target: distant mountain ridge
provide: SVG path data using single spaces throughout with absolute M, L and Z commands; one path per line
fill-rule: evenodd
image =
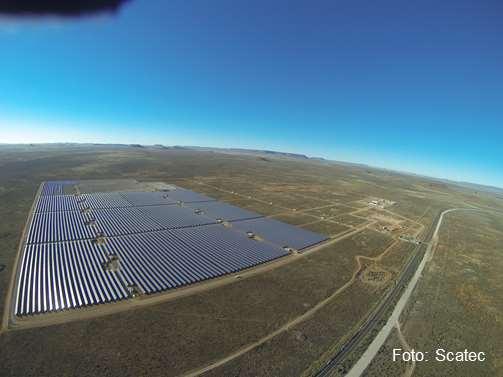
M 0 147 L 21 145 L 33 147 L 38 145 L 55 146 L 77 146 L 75 147 L 96 146 L 125 148 L 137 148 L 171 150 L 203 151 L 219 153 L 236 154 L 263 157 L 269 157 L 286 158 L 337 164 L 345 166 L 353 166 L 363 168 L 374 169 L 425 178 L 435 181 L 458 186 L 467 189 L 477 191 L 486 192 L 494 194 L 503 195 L 503 188 L 494 186 L 447 179 L 429 176 L 412 172 L 373 166 L 364 163 L 330 160 L 320 157 L 313 157 L 298 153 L 284 152 L 268 150 L 237 148 L 223 148 L 192 146 L 183 146 L 177 145 L 169 146 L 161 144 L 148 145 L 144 144 L 99 143 L 77 143 L 73 142 L 22 144 L 0 143 Z
M 460 186 L 466 188 L 478 191 L 483 191 L 492 193 L 497 194 L 503 194 L 503 188 L 496 187 L 494 186 L 490 186 L 473 183 L 461 181 L 457 181 L 443 180 L 443 181 Z
M 238 148 L 216 148 L 193 146 L 187 146 L 186 149 L 190 149 L 204 151 L 213 151 L 223 153 L 249 154 L 256 155 L 266 155 L 278 157 L 285 157 L 292 158 L 308 160 L 306 159 L 312 159 L 312 158 L 304 154 L 293 153 L 268 150 L 250 149 Z M 320 159 L 319 157 L 315 159 Z

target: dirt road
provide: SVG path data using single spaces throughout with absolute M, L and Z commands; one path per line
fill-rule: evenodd
M 468 210 L 470 209 L 458 208 L 454 208 L 442 212 L 433 234 L 432 239 L 416 271 L 396 305 L 392 313 L 384 327 L 380 331 L 368 348 L 358 361 L 349 372 L 346 376 L 351 377 L 359 377 L 370 364 L 380 349 L 386 341 L 396 324 L 411 295 L 421 276 L 427 261 L 429 260 L 438 243 L 438 233 L 445 215 L 451 212 L 459 210 Z

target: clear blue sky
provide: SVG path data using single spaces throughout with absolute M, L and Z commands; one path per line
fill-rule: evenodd
M 76 20 L 0 20 L 0 142 L 53 142 L 60 141 L 146 143 L 261 148 L 303 153 L 447 178 L 503 186 L 503 2 L 497 0 L 391 1 L 294 1 L 241 1 L 133 0 L 116 16 L 106 15 Z

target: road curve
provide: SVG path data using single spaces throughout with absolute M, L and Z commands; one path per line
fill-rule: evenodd
M 349 377 L 359 377 L 370 364 L 390 334 L 397 322 L 411 295 L 421 276 L 427 261 L 431 259 L 432 254 L 438 243 L 438 233 L 444 217 L 448 213 L 459 210 L 472 210 L 474 209 L 462 208 L 453 208 L 442 212 L 437 223 L 435 230 L 425 253 L 420 263 L 402 295 L 396 305 L 392 313 L 384 327 L 379 332 L 367 349 L 357 362 L 352 368 L 346 376 Z

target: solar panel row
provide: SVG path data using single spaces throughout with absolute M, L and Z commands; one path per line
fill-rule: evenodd
M 233 228 L 247 233 L 249 232 L 267 241 L 282 247 L 289 247 L 297 250 L 301 250 L 313 245 L 317 244 L 327 239 L 329 237 L 297 227 L 275 220 L 267 218 L 259 218 L 257 219 L 253 219 L 233 222 L 232 224 Z
M 28 234 L 27 244 L 37 243 L 58 242 L 75 240 L 90 239 L 94 238 L 101 233 L 107 237 L 169 229 L 198 226 L 207 224 L 216 223 L 216 221 L 203 215 L 195 215 L 191 209 L 176 205 L 170 206 L 155 206 L 95 209 L 84 212 L 78 211 L 70 211 L 39 213 L 35 213 Z
M 263 239 L 279 246 L 287 246 L 299 250 L 323 241 L 328 237 L 271 219 L 262 218 L 258 214 L 227 204 L 215 201 L 205 202 L 187 203 L 182 206 L 176 205 L 150 205 L 134 207 L 123 197 L 117 193 L 86 194 L 86 200 L 72 195 L 54 195 L 40 198 L 28 237 L 28 243 L 53 242 L 94 238 L 99 231 L 108 236 L 113 236 L 165 229 L 172 229 L 213 224 L 221 220 L 235 222 L 233 226 L 236 230 L 253 233 Z M 154 192 L 146 196 L 133 194 L 134 205 L 141 203 L 153 203 L 160 200 L 165 200 L 164 193 Z M 87 214 L 81 214 L 74 209 L 89 205 L 93 208 Z M 95 219 L 94 225 L 88 224 Z
M 159 223 L 145 214 L 139 209 L 142 207 L 132 207 L 128 208 L 122 208 L 102 209 L 94 210 L 87 214 L 88 221 L 95 221 L 96 228 L 99 232 L 103 232 L 107 236 L 115 236 L 160 230 L 164 228 Z
M 129 202 L 133 205 L 138 206 L 160 205 L 171 204 L 175 204 L 178 202 L 173 199 L 170 199 L 165 192 L 124 192 L 120 194 Z
M 128 297 L 127 286 L 136 285 L 142 293 L 149 294 L 166 290 L 231 273 L 287 255 L 283 249 L 254 241 L 221 225 L 211 225 L 205 227 L 133 235 L 111 238 L 102 247 L 88 240 L 49 244 L 27 245 L 21 266 L 21 271 L 15 311 L 17 315 L 22 315 L 67 309 L 120 300 Z M 120 268 L 118 272 L 106 270 L 103 266 L 109 254 L 118 255 Z
M 43 196 L 50 195 L 63 195 L 65 186 L 68 186 L 76 184 L 76 181 L 47 181 L 49 182 L 44 182 L 41 192 L 42 197 Z
M 235 272 L 288 254 L 286 251 L 279 247 L 262 243 L 249 238 L 244 234 L 232 231 L 232 230 L 221 225 L 211 225 L 192 229 L 180 229 L 172 232 L 178 237 L 195 250 L 204 253 L 220 266 L 225 266 L 227 272 Z
M 49 195 L 45 196 L 40 196 L 35 211 L 36 213 L 49 212 L 67 211 L 72 210 L 77 210 L 81 208 L 82 198 L 77 197 L 73 195 Z
M 185 227 L 191 227 L 217 223 L 215 220 L 201 214 L 199 215 L 194 214 L 192 209 L 175 205 L 170 206 L 153 206 L 137 207 L 143 214 L 143 215 L 153 219 L 165 229 L 173 229 Z
M 82 202 L 81 206 L 86 207 L 93 209 L 120 208 L 118 207 L 132 207 L 131 203 L 124 198 L 117 192 L 107 192 L 103 193 L 99 193 L 85 194 L 80 195 Z
M 68 195 L 59 195 L 41 196 L 34 211 L 38 213 L 45 212 L 52 212 L 61 211 L 76 210 L 88 208 L 93 209 L 119 208 L 124 207 L 132 207 L 133 205 L 117 193 L 92 193 L 94 194 Z
M 96 245 L 88 241 L 79 241 L 77 242 L 33 245 L 26 246 L 22 262 L 15 309 L 16 315 L 22 315 L 54 311 L 120 300 L 129 296 L 117 274 L 102 269 L 102 263 L 107 260 L 102 250 Z
M 186 204 L 186 206 L 193 209 L 197 213 L 201 213 L 213 219 L 221 219 L 224 221 L 231 221 L 255 218 L 261 217 L 263 216 L 254 212 L 248 211 L 232 205 L 215 201 L 211 202 L 195 203 L 190 203 Z
M 132 204 L 125 199 L 118 193 L 91 193 L 93 194 L 69 195 L 55 195 L 41 196 L 37 204 L 35 211 L 36 213 L 49 212 L 76 210 L 88 208 L 93 209 L 118 208 L 123 207 L 132 207 Z
M 37 204 L 35 212 L 49 212 L 75 210 L 85 208 L 98 209 L 156 205 L 175 204 L 180 202 L 193 203 L 197 203 L 209 201 L 214 201 L 214 199 L 183 189 L 179 189 L 168 192 L 109 192 L 74 195 L 63 195 L 63 186 L 60 184 L 45 183 L 44 186 L 49 185 L 53 187 L 50 195 L 42 195 Z
M 90 225 L 86 225 L 86 218 L 78 211 L 67 211 L 63 212 L 51 212 L 34 214 L 32 222 L 28 232 L 27 244 L 39 243 L 58 242 L 70 240 L 76 240 L 93 238 L 97 235 Z

